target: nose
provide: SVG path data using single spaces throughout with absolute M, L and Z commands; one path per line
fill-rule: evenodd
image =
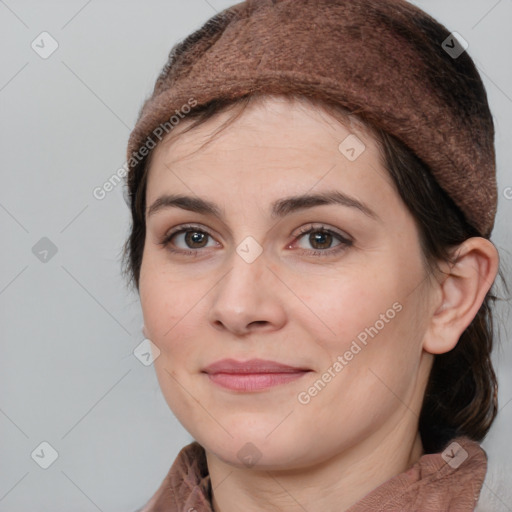
M 209 295 L 211 302 L 208 315 L 209 322 L 216 330 L 227 331 L 240 337 L 255 331 L 261 332 L 278 330 L 286 323 L 285 296 L 287 290 L 285 286 L 276 275 L 277 271 L 269 268 L 264 251 L 255 261 L 249 262 L 245 261 L 238 253 L 234 252 L 231 261 L 231 268 L 220 280 Z

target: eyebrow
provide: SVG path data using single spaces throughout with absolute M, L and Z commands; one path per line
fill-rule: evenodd
M 367 216 L 375 220 L 380 220 L 380 217 L 369 207 L 355 198 L 339 191 L 330 191 L 314 194 L 306 194 L 288 197 L 275 201 L 271 206 L 271 218 L 281 218 L 291 213 L 321 205 L 328 205 L 335 204 L 353 208 L 358 210 Z M 225 214 L 215 203 L 201 198 L 182 195 L 165 194 L 157 198 L 147 210 L 147 218 L 159 211 L 169 208 L 179 208 L 205 215 L 211 215 L 224 221 Z

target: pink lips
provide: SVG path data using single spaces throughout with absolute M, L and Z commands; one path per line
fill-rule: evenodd
M 306 368 L 295 367 L 268 360 L 256 359 L 241 362 L 231 359 L 225 359 L 216 362 L 203 369 L 211 381 L 225 388 L 238 391 L 256 391 L 261 390 L 292 381 L 301 377 L 311 370 Z

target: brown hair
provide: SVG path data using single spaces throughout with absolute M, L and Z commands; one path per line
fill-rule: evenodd
M 483 440 L 496 416 L 498 408 L 497 397 L 497 381 L 491 359 L 493 344 L 493 313 L 491 307 L 493 302 L 500 299 L 489 290 L 475 318 L 462 334 L 456 347 L 448 353 L 436 355 L 425 394 L 419 421 L 419 429 L 426 454 L 441 450 L 449 440 L 460 435 L 465 435 L 477 441 Z M 309 102 L 342 122 L 349 118 L 361 121 L 373 136 L 378 144 L 384 164 L 390 175 L 398 193 L 413 217 L 417 226 L 425 265 L 429 273 L 436 271 L 438 261 L 452 261 L 450 250 L 472 236 L 481 236 L 475 228 L 468 224 L 459 208 L 438 184 L 425 164 L 400 141 L 384 131 L 369 124 L 356 115 L 335 104 L 329 104 L 320 100 L 308 98 Z M 132 213 L 131 233 L 125 243 L 123 257 L 123 272 L 132 286 L 139 288 L 139 280 L 145 237 L 145 205 L 146 185 L 154 148 L 145 163 L 143 173 L 129 173 L 127 181 Z M 186 118 L 191 123 L 176 136 L 190 131 L 225 110 L 240 107 L 215 134 L 218 133 L 241 115 L 244 110 L 258 95 L 248 95 L 240 99 L 230 100 L 215 100 L 192 111 Z M 507 290 L 506 284 L 501 268 L 499 274 Z

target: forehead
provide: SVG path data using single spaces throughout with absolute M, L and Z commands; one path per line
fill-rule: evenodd
M 237 182 L 244 180 L 269 185 L 268 180 L 275 182 L 305 178 L 309 175 L 314 180 L 328 174 L 328 181 L 343 178 L 347 179 L 351 173 L 357 173 L 361 179 L 366 175 L 379 174 L 381 178 L 388 179 L 375 139 L 360 123 L 350 118 L 340 120 L 331 116 L 316 106 L 304 101 L 275 97 L 267 97 L 249 105 L 240 115 L 238 111 L 223 111 L 187 132 L 182 133 L 190 124 L 190 120 L 185 119 L 153 150 L 148 181 L 148 194 L 163 183 L 182 185 L 179 180 L 185 177 L 197 184 L 202 178 L 213 177 L 214 172 L 218 179 L 236 176 Z M 329 172 L 334 166 L 336 172 Z

